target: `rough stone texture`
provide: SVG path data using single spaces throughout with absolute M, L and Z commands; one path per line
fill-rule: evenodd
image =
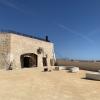
M 6 65 L 10 65 L 9 64 L 10 59 L 8 55 L 9 55 L 10 51 L 10 34 L 4 33 L 0 33 L 0 69 L 6 68 L 8 66 Z
M 100 73 L 98 72 L 90 72 L 86 73 L 86 78 L 88 79 L 99 80 L 100 82 Z
M 0 60 L 2 63 L 1 65 L 0 63 L 0 68 L 6 68 L 4 67 L 8 68 L 7 67 L 6 61 L 8 64 L 9 65 L 12 60 L 12 65 L 13 69 L 16 68 L 21 68 L 21 61 L 20 59 L 21 55 L 28 53 L 33 53 L 37 55 L 38 59 L 37 58 L 38 63 L 37 66 L 41 66 L 39 67 L 43 66 L 42 58 L 45 57 L 47 57 L 47 66 L 51 66 L 50 61 L 50 60 L 54 58 L 54 52 L 53 43 L 40 40 L 32 38 L 31 38 L 24 36 L 19 35 L 11 33 L 0 33 Z M 37 53 L 37 49 L 40 47 L 44 49 L 43 50 L 44 52 L 40 54 Z M 3 54 L 3 58 L 2 56 Z M 3 60 L 5 61 L 2 61 Z
M 59 68 L 59 70 L 67 70 L 66 66 L 58 66 Z
M 100 70 L 100 62 L 88 62 L 74 61 L 69 61 L 61 59 L 56 59 L 56 62 L 58 66 L 76 66 L 80 68 L 80 69 L 92 71 L 96 71 Z
M 73 67 L 69 69 L 69 73 L 70 72 L 74 73 L 79 72 L 79 68 L 77 67 Z

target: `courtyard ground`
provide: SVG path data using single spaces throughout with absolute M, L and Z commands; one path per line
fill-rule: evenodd
M 100 100 L 100 81 L 86 80 L 85 78 L 84 80 L 86 71 L 81 70 L 80 72 L 76 73 L 68 73 L 68 72 L 63 70 L 59 71 L 43 72 L 41 71 L 44 69 L 33 68 L 29 68 L 31 69 L 14 70 L 10 71 L 1 70 L 0 73 L 0 100 Z

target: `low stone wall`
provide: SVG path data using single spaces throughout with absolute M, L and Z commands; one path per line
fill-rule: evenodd
M 100 62 L 84 62 L 72 61 L 58 60 L 56 61 L 56 65 L 61 66 L 75 66 L 80 68 L 81 69 L 85 70 L 96 71 L 100 70 Z

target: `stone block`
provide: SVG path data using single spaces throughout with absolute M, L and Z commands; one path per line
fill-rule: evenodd
M 100 80 L 100 73 L 98 72 L 87 72 L 86 75 L 87 80 L 88 79 L 99 80 Z
M 59 67 L 57 65 L 54 70 L 59 71 Z
M 79 67 L 73 67 L 69 69 L 69 73 L 70 72 L 74 73 L 79 72 Z
M 59 66 L 59 70 L 66 70 L 66 66 Z

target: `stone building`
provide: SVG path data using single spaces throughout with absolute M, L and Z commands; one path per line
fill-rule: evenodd
M 52 44 L 49 40 L 48 42 L 48 37 L 45 38 L 47 39 L 43 39 L 27 35 L 11 31 L 6 31 L 8 32 L 0 32 L 0 69 L 8 69 L 10 66 L 12 69 L 21 68 L 38 67 L 48 66 L 52 66 L 54 65 L 54 61 L 55 57 L 53 43 Z

